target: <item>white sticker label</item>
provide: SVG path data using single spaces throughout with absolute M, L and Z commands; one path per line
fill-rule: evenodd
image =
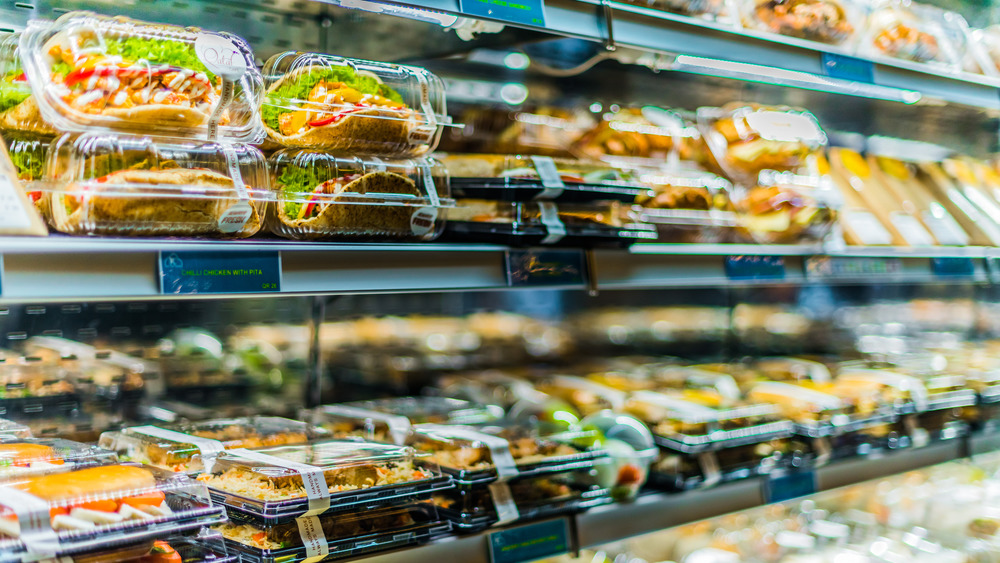
M 246 74 L 248 67 L 244 54 L 232 40 L 218 34 L 201 32 L 197 35 L 194 45 L 196 55 L 209 71 L 234 82 L 238 81 Z
M 306 550 L 306 558 L 302 560 L 305 563 L 314 563 L 320 561 L 329 554 L 329 546 L 319 518 L 315 516 L 304 516 L 296 519 L 301 540 Z
M 800 141 L 810 143 L 821 142 L 825 137 L 815 120 L 803 114 L 797 113 L 770 111 L 756 111 L 746 116 L 746 123 L 764 139 L 787 142 Z
M 499 519 L 496 525 L 503 525 L 518 520 L 520 516 L 519 511 L 513 499 L 512 493 L 507 482 L 499 481 L 490 484 L 488 488 Z
M 238 201 L 219 216 L 218 227 L 221 232 L 227 234 L 241 231 L 253 215 L 253 206 L 247 201 Z
M 189 444 L 194 446 L 198 449 L 202 459 L 202 464 L 206 473 L 211 473 L 217 454 L 225 450 L 223 443 L 219 441 L 190 435 L 183 433 L 169 430 L 150 425 L 144 426 L 133 427 L 128 430 L 131 433 L 136 433 L 184 444 Z
M 330 491 L 325 479 L 323 468 L 295 462 L 278 457 L 243 449 L 228 450 L 227 455 L 264 464 L 293 470 L 301 475 L 308 502 L 308 510 L 302 516 L 304 517 L 320 515 L 330 508 Z
M 380 422 L 384 424 L 388 427 L 390 434 L 397 445 L 404 445 L 410 434 L 411 428 L 411 423 L 407 417 L 398 415 L 394 415 L 356 407 L 341 405 L 327 405 L 322 407 L 322 412 L 329 415 L 346 417 L 354 419 L 370 420 L 374 422 Z
M 934 246 L 934 240 L 923 226 L 918 219 L 904 212 L 897 211 L 890 213 L 890 220 L 893 225 L 899 232 L 906 242 L 911 246 Z
M 4 174 L 0 174 L 0 229 L 27 229 L 31 227 L 31 223 L 29 217 L 20 197 L 16 190 L 21 189 L 14 185 L 8 177 Z
M 421 207 L 414 211 L 411 217 L 410 223 L 411 231 L 414 236 L 421 237 L 426 235 L 432 231 L 435 227 L 438 214 L 438 209 L 434 207 Z
M 515 461 L 510 451 L 509 442 L 503 438 L 477 431 L 469 427 L 432 424 L 422 424 L 415 427 L 418 431 L 447 438 L 451 438 L 481 443 L 487 446 L 490 451 L 491 459 L 496 469 L 499 480 L 505 481 L 515 477 L 519 474 Z
M 951 215 L 946 212 L 936 201 L 931 204 L 939 208 L 932 211 L 923 211 L 922 216 L 924 222 L 937 240 L 939 244 L 964 246 L 969 243 L 969 237 L 965 232 L 958 224 Z
M 28 552 L 24 560 L 35 560 L 53 557 L 59 550 L 59 540 L 51 525 L 49 504 L 42 499 L 18 489 L 3 487 L 0 491 L 0 503 L 10 508 L 16 514 L 19 531 L 15 534 L 23 542 Z
M 843 210 L 842 217 L 845 224 L 850 230 L 860 241 L 863 245 L 892 245 L 892 236 L 875 215 L 870 212 L 863 210 L 852 210 Z
M 565 185 L 554 161 L 552 158 L 543 156 L 532 156 L 531 159 L 544 189 L 535 199 L 554 199 L 561 195 L 565 189 Z
M 546 227 L 547 235 L 542 239 L 541 244 L 553 244 L 564 238 L 567 234 L 565 226 L 559 218 L 558 209 L 554 203 L 550 202 L 537 202 L 540 212 L 541 222 Z
M 422 72 L 417 72 L 416 75 L 420 90 L 420 106 L 426 123 L 422 123 L 410 129 L 408 137 L 410 144 L 416 145 L 427 144 L 431 142 L 438 129 L 437 118 L 433 108 L 430 103 L 429 89 L 429 85 L 426 78 Z

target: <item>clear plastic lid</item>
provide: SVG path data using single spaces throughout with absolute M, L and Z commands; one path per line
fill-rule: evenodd
M 357 508 L 364 504 L 383 504 L 405 498 L 410 499 L 450 485 L 449 480 L 441 474 L 433 460 L 415 456 L 414 448 L 369 442 L 328 440 L 306 445 L 294 445 L 252 450 L 237 449 L 219 453 L 211 472 L 202 473 L 197 479 L 206 484 L 225 505 L 260 521 L 273 523 L 301 516 L 314 516 L 328 512 Z
M 886 404 L 899 405 L 904 402 L 912 403 L 916 410 L 921 411 L 927 410 L 928 402 L 928 391 L 923 381 L 916 377 L 888 369 L 866 369 L 850 366 L 846 366 L 837 374 L 836 383 L 841 386 L 845 385 L 865 387 L 872 386 L 879 391 L 881 398 Z
M 56 131 L 42 118 L 26 74 L 23 68 L 18 46 L 21 38 L 21 32 L 0 34 L 0 130 L 4 130 L 4 139 L 9 143 L 8 133 L 17 132 L 45 137 L 56 135 Z
M 913 3 L 908 0 L 881 0 L 874 3 L 868 16 L 866 28 L 860 40 L 858 49 L 861 54 L 877 57 L 886 57 L 919 63 L 934 63 L 957 69 L 957 59 L 954 47 L 949 38 L 948 26 L 954 25 L 958 15 L 929 5 Z
M 32 438 L 32 432 L 29 427 L 17 422 L 5 419 L 0 419 L 0 439 L 17 439 Z
M 392 441 L 401 445 L 408 438 L 412 424 L 434 423 L 439 424 L 484 424 L 501 420 L 504 415 L 503 409 L 496 405 L 480 405 L 454 398 L 429 396 L 425 397 L 401 397 L 323 406 L 313 410 L 307 415 L 315 424 L 319 424 L 333 433 L 335 437 L 359 436 L 375 441 Z
M 731 185 L 727 180 L 710 172 L 679 170 L 640 172 L 640 179 L 654 187 L 636 197 L 635 202 L 643 208 L 639 215 L 644 222 L 654 224 L 657 229 L 659 242 L 678 243 L 716 243 L 727 242 L 736 222 L 730 199 Z
M 785 357 L 768 357 L 756 360 L 753 364 L 753 368 L 767 378 L 775 381 L 798 382 L 810 382 L 818 384 L 829 383 L 832 379 L 830 370 L 825 364 L 815 361 L 801 358 Z
M 451 178 L 452 190 L 456 197 L 464 198 L 515 201 L 544 200 L 566 202 L 583 202 L 599 200 L 614 200 L 629 202 L 649 191 L 649 187 L 634 174 L 601 162 L 533 156 L 491 154 L 449 154 L 443 160 Z
M 261 111 L 265 129 L 271 139 L 286 147 L 329 150 L 349 154 L 373 154 L 398 157 L 412 157 L 428 153 L 436 147 L 441 135 L 441 126 L 452 124 L 446 110 L 444 85 L 440 78 L 422 68 L 345 58 L 331 55 L 290 51 L 274 55 L 265 63 L 266 93 Z
M 205 528 L 194 534 L 178 534 L 154 540 L 147 540 L 139 543 L 102 549 L 84 554 L 75 558 L 69 558 L 75 563 L 99 563 L 105 561 L 115 561 L 121 563 L 150 563 L 172 561 L 176 563 L 240 563 L 239 555 L 231 552 L 227 547 L 222 535 L 215 531 Z
M 758 184 L 747 189 L 737 188 L 734 193 L 733 202 L 740 229 L 750 241 L 765 244 L 817 243 L 823 241 L 832 229 L 838 217 L 839 208 L 828 176 L 801 175 L 788 172 L 765 171 L 760 174 Z
M 78 136 L 63 135 L 50 150 L 45 188 L 50 193 L 51 223 L 57 230 L 70 234 L 143 236 L 164 235 L 193 235 L 239 237 L 251 236 L 260 229 L 264 205 L 271 197 L 266 164 L 260 151 L 250 145 L 231 145 L 123 136 L 106 133 L 89 133 Z
M 742 18 L 745 27 L 762 31 L 833 45 L 849 44 L 863 24 L 862 16 L 864 9 L 851 0 L 741 0 Z
M 582 157 L 621 164 L 651 163 L 660 164 L 668 160 L 690 157 L 692 139 L 699 136 L 697 129 L 688 125 L 677 112 L 653 106 L 647 106 L 640 108 L 626 108 L 604 114 L 598 124 L 574 143 L 573 152 Z
M 438 237 L 444 225 L 443 208 L 453 204 L 449 197 L 447 171 L 435 160 L 384 161 L 373 157 L 368 159 L 331 156 L 326 153 L 307 150 L 284 150 L 272 155 L 270 160 L 277 200 L 275 213 L 269 215 L 269 231 L 282 237 L 298 239 L 327 239 L 425 241 Z
M 773 170 L 779 172 L 795 172 L 806 166 L 808 157 L 827 144 L 827 136 L 812 113 L 805 110 L 783 106 L 766 106 L 758 104 L 733 103 L 721 108 L 703 107 L 698 109 L 698 123 L 706 142 L 719 165 L 734 182 L 749 186 L 757 184 L 759 175 L 763 170 Z
M 836 415 L 847 414 L 850 410 L 849 404 L 836 395 L 790 383 L 768 381 L 755 384 L 747 394 L 748 399 L 776 405 L 785 416 L 799 423 L 809 423 L 829 420 Z
M 75 382 L 93 394 L 102 398 L 115 398 L 128 393 L 140 391 L 145 387 L 145 379 L 155 377 L 155 370 L 144 361 L 113 350 L 100 350 L 90 345 L 58 337 L 39 336 L 29 339 L 24 346 L 26 351 L 64 369 L 72 377 Z
M 980 71 L 988 76 L 1000 76 L 1000 25 L 993 25 L 983 29 L 975 29 L 971 31 L 970 40 L 972 46 L 963 62 L 964 69 L 973 72 Z
M 584 415 L 592 414 L 605 409 L 620 410 L 624 405 L 626 398 L 626 393 L 595 381 L 577 377 L 562 375 L 557 375 L 550 377 L 546 377 L 535 383 L 536 390 L 567 402 Z
M 66 409 L 72 410 L 76 408 L 76 401 L 81 388 L 72 376 L 57 363 L 47 362 L 36 356 L 0 358 L 0 403 L 6 407 L 5 412 L 21 412 L 27 414 L 41 409 L 42 405 L 64 410 L 60 403 L 64 404 Z M 39 401 L 38 409 L 22 404 L 26 401 Z
M 62 439 L 35 439 L 7 438 L 0 436 L 0 478 L 5 480 L 26 476 L 94 465 L 102 465 L 118 461 L 116 454 L 98 447 Z
M 43 118 L 61 131 L 84 131 L 96 127 L 136 133 L 207 139 L 220 138 L 253 143 L 264 139 L 258 109 L 263 83 L 255 64 L 252 50 L 241 38 L 227 33 L 210 33 L 194 28 L 141 22 L 122 17 L 102 16 L 87 12 L 69 12 L 52 23 L 32 23 L 22 35 L 20 43 L 21 59 Z
M 17 480 L 6 485 L 0 499 L 0 546 L 4 552 L 48 556 L 94 550 L 110 545 L 141 541 L 225 521 L 225 511 L 220 507 L 213 507 L 204 485 L 172 473 L 145 466 L 120 464 L 99 466 Z

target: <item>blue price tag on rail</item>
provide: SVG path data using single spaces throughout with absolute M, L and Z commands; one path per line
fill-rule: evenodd
M 570 547 L 568 521 L 565 517 L 497 531 L 489 534 L 489 546 L 491 563 L 520 563 L 568 553 Z
M 477 16 L 517 24 L 541 27 L 545 27 L 545 11 L 544 0 L 459 0 L 459 9 L 464 14 L 475 17 Z
M 202 251 L 160 252 L 159 259 L 161 294 L 218 294 L 241 293 L 265 293 L 280 292 L 281 280 L 280 254 L 276 251 L 240 251 L 224 252 Z
M 782 502 L 796 498 L 817 493 L 816 473 L 811 470 L 797 470 L 780 474 L 765 476 L 763 483 L 763 495 L 765 503 L 773 503 Z
M 975 274 L 975 265 L 973 259 L 968 257 L 940 257 L 931 259 L 931 270 L 934 275 L 944 277 L 973 277 Z
M 725 263 L 726 276 L 731 280 L 755 281 L 780 280 L 785 279 L 785 259 L 780 256 L 769 256 L 741 255 L 739 256 L 726 256 Z
M 586 285 L 586 258 L 583 250 L 571 249 L 511 249 L 506 252 L 506 268 L 508 287 L 522 287 Z
M 874 76 L 873 65 L 870 61 L 842 55 L 825 52 L 821 54 L 821 66 L 824 73 L 830 77 L 845 80 L 870 84 L 874 84 Z

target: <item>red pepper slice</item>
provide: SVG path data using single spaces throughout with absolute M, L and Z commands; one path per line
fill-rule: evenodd
M 26 82 L 27 80 L 26 73 L 23 72 L 13 79 L 14 82 Z

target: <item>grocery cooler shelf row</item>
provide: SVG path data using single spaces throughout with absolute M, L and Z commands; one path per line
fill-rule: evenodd
M 609 505 L 592 509 L 584 513 L 566 518 L 570 531 L 570 550 L 592 547 L 667 528 L 765 504 L 764 478 L 752 478 L 733 482 L 710 489 L 689 491 L 677 494 L 657 493 L 642 495 L 633 503 Z M 869 456 L 837 462 L 814 470 L 815 484 L 811 492 L 818 492 L 925 467 L 961 458 L 980 451 L 990 451 L 1000 439 L 1000 434 L 990 433 L 935 443 L 920 449 L 904 450 L 881 456 Z M 465 563 L 490 562 L 490 533 L 466 536 L 363 559 L 367 563 L 435 563 L 441 561 L 461 561 Z M 527 542 L 532 539 L 532 525 L 543 531 L 544 526 L 534 523 L 512 528 L 526 528 L 524 537 Z
M 319 294 L 436 290 L 441 291 L 505 289 L 513 286 L 610 289 L 789 283 L 849 283 L 1000 282 L 1000 249 L 968 247 L 915 249 L 886 247 L 829 251 L 809 246 L 727 245 L 637 245 L 630 251 L 597 250 L 588 258 L 586 251 L 573 249 L 508 249 L 502 246 L 426 244 L 351 244 L 266 241 L 223 241 L 49 238 L 39 239 L 0 237 L 3 271 L 0 280 L 0 299 L 6 302 L 38 300 L 121 299 L 170 296 Z M 535 260 L 539 269 L 515 280 L 517 264 Z M 544 268 L 555 265 L 569 275 L 551 277 Z M 165 270 L 173 264 L 183 268 L 181 272 Z M 593 277 L 589 280 L 583 271 L 589 267 Z

